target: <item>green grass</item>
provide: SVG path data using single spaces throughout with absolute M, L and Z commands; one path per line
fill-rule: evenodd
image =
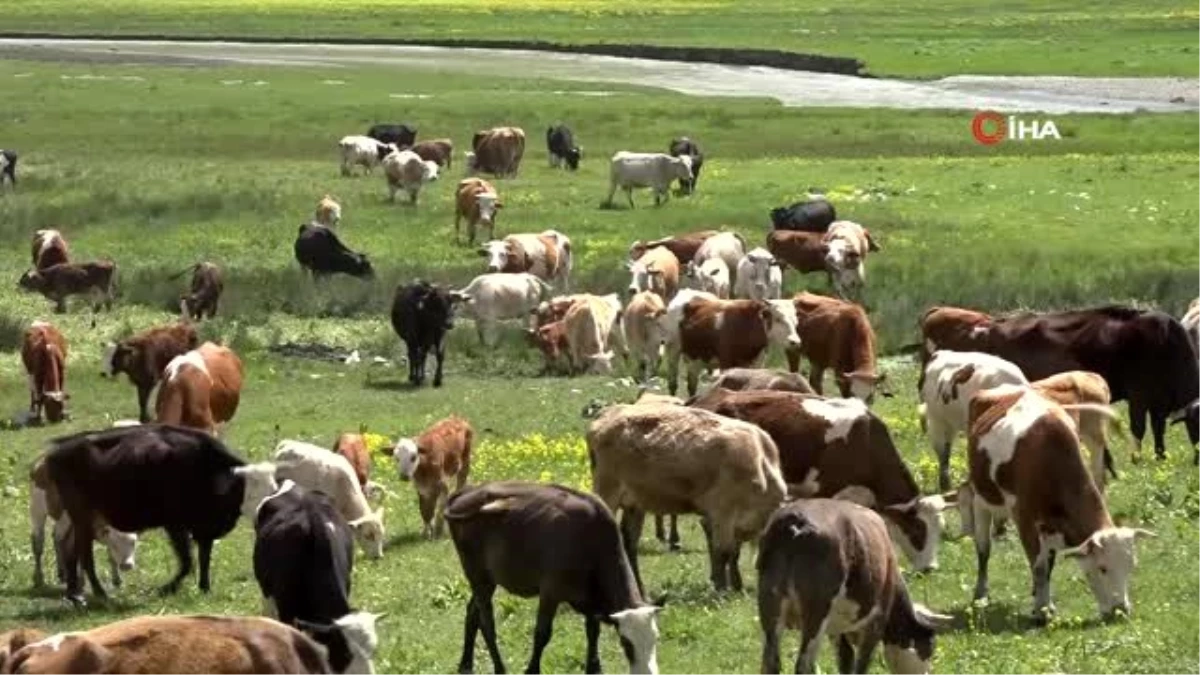
M 1002 3 L 981 3 L 968 0 L 921 0 L 905 3 L 865 0 L 833 6 L 811 0 L 673 0 L 645 3 L 628 0 L 424 0 L 397 5 L 377 0 L 330 1 L 326 0 L 112 0 L 101 3 L 75 3 L 64 0 L 24 0 L 6 5 L 4 31 L 133 35 L 286 37 L 300 39 L 340 38 L 537 40 L 579 44 L 609 43 L 763 48 L 861 58 L 872 73 L 924 77 L 959 73 L 1195 76 L 1197 72 L 1196 6 L 1174 0 L 1145 0 L 1090 4 L 1085 8 L 1066 0 L 1020 0 Z
M 335 141 L 378 120 L 413 120 L 424 137 L 451 136 L 462 146 L 475 128 L 506 122 L 524 126 L 532 140 L 520 178 L 496 182 L 508 205 L 500 220 L 501 233 L 557 228 L 571 236 L 578 254 L 576 286 L 603 292 L 623 287 L 623 253 L 632 239 L 723 224 L 761 242 L 768 209 L 817 187 L 885 193 L 883 201 L 838 201 L 839 212 L 872 228 L 884 249 L 868 261 L 867 305 L 887 350 L 915 340 L 915 317 L 929 303 L 957 303 L 992 310 L 1132 301 L 1180 312 L 1197 290 L 1197 115 L 1061 116 L 1062 142 L 979 147 L 969 136 L 969 113 L 786 109 L 767 101 L 693 99 L 646 89 L 614 88 L 611 97 L 570 97 L 552 91 L 598 88 L 558 82 L 482 79 L 392 70 L 261 70 L 33 64 L 2 62 L 4 145 L 22 151 L 20 188 L 0 195 L 0 278 L 8 279 L 0 295 L 0 412 L 14 414 L 28 402 L 16 347 L 21 329 L 37 316 L 56 321 L 71 342 L 68 382 L 74 421 L 56 428 L 0 433 L 0 627 L 80 628 L 122 616 L 163 612 L 258 612 L 258 592 L 250 570 L 251 529 L 241 525 L 216 548 L 214 594 L 201 597 L 190 580 L 181 596 L 159 600 L 152 591 L 174 569 L 162 535 L 149 534 L 127 586 L 111 604 L 76 614 L 51 593 L 32 593 L 25 512 L 27 466 L 47 437 L 136 415 L 133 387 L 98 378 L 102 342 L 170 318 L 164 310 L 181 288 L 166 277 L 198 259 L 213 259 L 228 270 L 224 315 L 201 330 L 234 346 L 248 362 L 243 405 L 226 439 L 247 458 L 266 458 L 278 436 L 328 443 L 343 429 L 407 435 L 452 412 L 469 418 L 482 438 L 476 479 L 515 477 L 586 484 L 579 412 L 590 399 L 631 398 L 631 389 L 604 378 L 537 378 L 540 361 L 511 330 L 495 353 L 482 350 L 468 325 L 452 331 L 446 388 L 413 392 L 403 386 L 404 368 L 331 365 L 269 356 L 268 345 L 316 340 L 395 359 L 403 351 L 385 319 L 393 286 L 418 274 L 461 285 L 480 269 L 472 251 L 451 244 L 452 188 L 461 167 L 427 189 L 418 208 L 387 204 L 382 177 L 344 179 L 338 175 Z M 1198 636 L 1197 478 L 1186 442 L 1173 428 L 1167 463 L 1131 466 L 1127 446 L 1116 449 L 1122 478 L 1109 492 L 1116 519 L 1151 528 L 1160 536 L 1141 547 L 1130 622 L 1097 625 L 1095 605 L 1076 566 L 1060 564 L 1054 585 L 1061 618 L 1044 630 L 1027 624 L 1030 576 L 1015 536 L 1002 541 L 993 560 L 993 604 L 981 612 L 969 610 L 975 558 L 967 541 L 944 541 L 939 572 L 909 579 L 916 598 L 961 618 L 934 658 L 938 672 L 1183 672 L 1197 669 Z M 356 605 L 393 614 L 381 627 L 380 672 L 440 672 L 456 667 L 467 590 L 448 542 L 421 542 L 414 497 L 387 462 L 375 474 L 401 496 L 386 507 L 391 544 L 383 561 L 359 560 L 353 585 Z M 671 593 L 658 660 L 666 672 L 753 672 L 760 648 L 751 595 L 717 595 L 709 590 L 700 531 L 689 518 L 681 556 L 645 541 L 643 570 L 650 590 Z M 28 264 L 28 235 L 46 225 L 63 228 L 78 259 L 110 256 L 121 266 L 121 302 L 93 331 L 82 308 L 54 317 L 43 299 L 15 291 L 15 280 Z M 656 149 L 684 131 L 700 139 L 710 155 L 697 195 L 657 208 L 602 210 L 607 156 L 616 149 Z M 375 284 L 340 279 L 315 288 L 296 271 L 290 247 L 297 227 L 325 191 L 339 196 L 345 209 L 341 234 L 350 245 L 370 252 L 381 274 Z M 915 368 L 905 360 L 884 363 L 899 395 L 877 404 L 922 485 L 934 486 L 936 467 L 914 418 Z M 528 655 L 534 604 L 505 597 L 497 603 L 502 647 L 510 668 L 521 667 Z M 578 175 L 546 168 L 540 131 L 555 118 L 571 122 L 587 154 Z M 578 619 L 563 611 L 545 669 L 572 672 L 582 669 L 583 641 Z M 606 632 L 603 658 L 610 672 L 623 668 L 616 641 Z M 827 289 L 823 278 L 787 276 L 788 290 Z M 427 99 L 392 99 L 388 93 L 429 94 Z M 754 586 L 749 554 L 742 568 Z

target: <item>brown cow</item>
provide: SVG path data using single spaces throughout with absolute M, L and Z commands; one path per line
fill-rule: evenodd
M 473 136 L 473 152 L 467 153 L 468 173 L 478 172 L 489 173 L 499 177 L 516 176 L 525 148 L 525 132 L 517 127 L 499 127 L 478 132 Z
M 485 180 L 478 178 L 467 178 L 459 182 L 456 195 L 455 230 L 455 241 L 460 243 L 460 221 L 466 217 L 468 230 L 468 245 L 473 245 L 477 226 L 482 225 L 488 232 L 487 239 L 494 238 L 495 219 L 503 205 L 494 186 Z
M 774 230 L 768 234 L 766 241 L 767 250 L 781 262 L 801 273 L 827 272 L 826 258 L 828 248 L 824 241 L 824 233 L 784 230 Z
M 453 149 L 453 143 L 451 139 L 445 138 L 419 142 L 409 148 L 423 160 L 428 161 L 432 161 L 444 168 L 451 168 Z
M 313 221 L 327 227 L 334 227 L 340 222 L 341 212 L 341 205 L 329 195 L 327 193 L 318 203 L 315 210 Z
M 574 365 L 571 361 L 571 352 L 568 340 L 566 323 L 561 319 L 538 325 L 537 329 L 526 329 L 526 333 L 530 340 L 542 353 L 544 362 L 544 372 L 574 372 Z M 562 362 L 565 357 L 567 361 L 566 369 L 562 368 Z
M 236 354 L 229 348 L 206 341 L 197 348 L 175 358 L 166 367 L 156 402 L 156 422 L 200 429 L 216 435 L 218 425 L 228 422 L 235 414 L 239 404 L 243 377 L 243 366 Z
M 700 248 L 707 239 L 720 233 L 712 229 L 647 241 L 639 240 L 630 245 L 628 257 L 629 261 L 636 261 L 653 248 L 662 247 L 671 251 L 679 261 L 691 262 Z
M 415 438 L 400 439 L 392 452 L 402 479 L 412 481 L 417 492 L 420 511 L 424 524 L 423 534 L 428 538 L 441 536 L 443 528 L 443 514 L 449 491 L 447 483 L 452 476 L 456 481 L 455 490 L 461 490 L 466 483 L 470 472 L 473 434 L 470 424 L 462 418 L 452 416 L 435 423 Z
M 66 340 L 57 328 L 47 322 L 35 321 L 24 331 L 22 343 L 22 361 L 28 376 L 30 392 L 30 418 L 41 422 L 43 411 L 48 422 L 61 422 L 65 417 L 65 402 L 69 397 L 65 390 L 65 364 L 68 352 Z
M 115 377 L 123 371 L 136 386 L 139 409 L 139 422 L 149 422 L 148 403 L 150 392 L 159 381 L 167 365 L 176 357 L 197 347 L 199 342 L 195 327 L 190 324 L 180 323 L 174 325 L 151 328 L 119 342 L 109 344 L 102 362 L 104 366 L 103 377 Z
M 666 305 L 660 296 L 650 291 L 644 291 L 632 296 L 621 317 L 621 328 L 627 343 L 628 352 L 637 363 L 637 377 L 641 382 L 657 375 L 658 365 L 665 333 L 659 320 L 666 315 Z
M 7 665 L 10 657 L 25 646 L 39 641 L 47 637 L 46 633 L 38 629 L 24 628 L 19 628 L 0 633 L 0 672 L 7 673 L 13 670 Z
M 801 354 L 808 358 L 811 368 L 808 379 L 818 395 L 823 393 L 823 377 L 826 369 L 832 369 L 842 397 L 856 397 L 870 404 L 879 386 L 887 378 L 876 370 L 875 335 L 865 311 L 857 304 L 833 298 L 802 292 L 793 297 L 797 321 L 796 327 L 800 340 L 799 348 L 787 351 L 790 372 L 798 372 Z
M 346 458 L 350 464 L 361 487 L 366 491 L 369 481 L 371 466 L 371 457 L 363 433 L 343 433 L 339 435 L 333 447 L 332 451 Z
M 218 266 L 210 262 L 200 262 L 193 266 L 189 293 L 180 296 L 181 317 L 185 320 L 201 320 L 206 316 L 211 319 L 217 315 L 220 297 L 223 292 L 223 274 Z
M 25 272 L 19 281 L 19 286 L 24 290 L 37 292 L 55 302 L 55 311 L 61 313 L 66 311 L 66 298 L 72 295 L 89 294 L 92 298 L 93 317 L 91 326 L 95 327 L 95 315 L 102 303 L 107 311 L 111 310 L 116 272 L 116 265 L 109 261 L 82 263 L 62 263 L 41 269 L 35 269 Z
M 69 262 L 69 248 L 65 239 L 59 231 L 54 229 L 36 230 L 32 240 L 31 256 L 33 265 L 36 270 L 41 270 L 59 264 Z

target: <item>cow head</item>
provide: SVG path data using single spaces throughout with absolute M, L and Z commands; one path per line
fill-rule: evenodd
M 610 374 L 613 370 L 612 360 L 615 354 L 610 350 L 588 356 L 590 371 L 597 374 Z
M 659 632 L 655 616 L 662 610 L 660 606 L 649 605 L 626 610 L 609 615 L 607 619 L 616 626 L 622 647 L 629 663 L 631 674 L 657 674 L 656 648 Z
M 774 266 L 778 268 L 778 262 L 770 252 L 762 248 L 756 248 L 746 254 L 744 260 L 748 270 L 753 289 L 753 298 L 758 299 L 768 299 L 768 286 Z
M 60 391 L 47 391 L 42 394 L 41 401 L 42 407 L 47 420 L 51 422 L 61 422 L 65 417 L 65 402 L 71 397 L 66 392 Z
M 504 206 L 495 192 L 480 192 L 475 197 L 476 203 L 478 210 L 480 222 L 490 227 L 494 226 L 494 221 L 498 211 Z
M 242 514 L 252 521 L 256 518 L 258 508 L 262 501 L 273 495 L 280 489 L 275 477 L 276 469 L 275 464 L 268 462 L 235 467 L 232 474 L 242 480 L 242 497 L 241 510 Z
M 693 179 L 692 158 L 690 155 L 682 155 L 674 158 L 672 158 L 671 165 L 671 178 L 689 182 Z
M 918 603 L 912 603 L 910 608 L 895 607 L 892 611 L 908 613 L 900 621 L 889 625 L 900 627 L 884 638 L 884 659 L 891 673 L 929 673 L 931 660 L 935 646 L 935 633 L 950 628 L 954 617 L 935 613 Z
M 109 342 L 105 347 L 105 351 L 102 361 L 103 370 L 102 377 L 114 377 L 122 372 L 131 373 L 133 369 L 133 365 L 139 359 L 140 347 L 124 342 L 117 343 Z
M 299 619 L 295 619 L 295 626 L 311 635 L 323 644 L 343 644 L 348 653 L 340 653 L 341 649 L 330 649 L 329 660 L 334 672 L 355 673 L 374 673 L 373 657 L 378 647 L 376 624 L 387 615 L 365 612 L 355 612 L 338 618 L 331 624 L 321 624 Z M 340 634 L 340 639 L 331 639 L 333 634 Z
M 892 393 L 883 391 L 879 388 L 886 380 L 886 374 L 860 371 L 837 373 L 837 379 L 839 386 L 848 388 L 852 396 L 868 404 L 872 403 L 877 391 L 886 397 L 890 397 Z
M 96 539 L 103 542 L 107 549 L 112 564 L 122 571 L 132 571 L 136 565 L 135 557 L 138 540 L 138 535 L 134 533 L 127 533 L 119 531 L 104 523 L 96 532 Z
M 760 312 L 767 330 L 768 341 L 787 349 L 798 349 L 802 343 L 797 331 L 797 317 L 794 303 L 790 300 L 761 301 L 763 306 Z
M 566 151 L 564 158 L 568 168 L 573 171 L 577 170 L 581 159 L 583 150 L 582 147 L 575 146 Z
M 399 152 L 399 148 L 393 143 L 382 143 L 376 142 L 376 156 L 379 161 L 381 161 L 394 152 Z
M 355 254 L 351 262 L 351 268 L 349 273 L 353 276 L 366 279 L 374 278 L 375 274 L 373 267 L 366 254 L 361 253 Z
M 887 519 L 893 540 L 909 559 L 914 569 L 919 572 L 934 570 L 938 568 L 937 549 L 944 523 L 942 513 L 956 504 L 956 495 L 949 494 L 918 497 L 906 503 L 882 506 L 881 512 Z
M 407 481 L 411 480 L 420 460 L 420 456 L 418 447 L 412 439 L 408 438 L 398 440 L 393 450 L 393 459 L 396 464 L 400 476 L 402 480 Z
M 423 182 L 433 182 L 438 179 L 440 167 L 435 161 L 422 161 L 423 168 L 422 179 Z
M 367 555 L 377 559 L 382 558 L 385 535 L 384 522 L 384 506 L 373 512 L 369 512 L 361 517 L 349 522 L 362 549 Z
M 1136 565 L 1135 542 L 1138 538 L 1154 537 L 1154 533 L 1143 529 L 1124 527 L 1110 527 L 1096 531 L 1078 546 L 1062 550 L 1060 554 L 1065 558 L 1072 557 L 1076 558 L 1086 577 L 1103 616 L 1111 618 L 1118 610 L 1127 614 L 1132 610 L 1128 595 L 1129 580 Z
M 507 272 L 525 272 L 532 266 L 528 255 L 517 241 L 509 240 L 502 241 L 493 240 L 480 245 L 479 254 L 487 259 L 487 269 L 488 273 Z
M 665 299 L 666 295 L 665 281 L 662 271 L 656 269 L 653 263 L 628 262 L 627 267 L 631 273 L 631 281 L 627 291 L 628 297 L 642 291 L 650 291 L 656 293 Z
M 40 272 L 35 269 L 27 270 L 19 279 L 18 284 L 19 288 L 29 291 L 35 291 L 39 290 L 44 286 L 45 278 Z
M 556 363 L 562 356 L 562 347 L 564 326 L 561 321 L 554 321 L 540 326 L 536 329 L 526 329 L 526 334 L 532 344 L 540 350 L 547 364 Z

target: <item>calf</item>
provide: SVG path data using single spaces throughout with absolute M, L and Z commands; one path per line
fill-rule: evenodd
M 680 188 L 686 194 L 693 194 L 704 162 L 704 156 L 701 151 L 699 145 L 686 136 L 673 139 L 669 146 L 668 151 L 672 157 L 679 157 L 686 156 L 690 159 L 691 177 L 686 179 L 680 178 Z
M 254 574 L 263 596 L 264 614 L 289 625 L 333 626 L 335 630 L 315 631 L 314 638 L 325 646 L 332 672 L 373 673 L 375 668 L 371 662 L 377 643 L 375 624 L 378 616 L 352 610 L 349 602 L 354 553 L 354 535 L 346 521 L 325 493 L 309 491 L 291 481 L 285 481 L 277 493 L 263 500 L 256 513 L 253 557 Z
M 632 192 L 634 188 L 651 188 L 654 192 L 656 206 L 669 199 L 669 188 L 672 182 L 677 179 L 688 182 L 693 178 L 690 156 L 675 157 L 657 153 L 635 153 L 620 151 L 613 155 L 610 162 L 610 190 L 605 203 L 609 207 L 613 206 L 613 196 L 618 188 L 625 191 L 630 208 L 634 207 Z
M 547 128 L 546 139 L 550 168 L 558 168 L 564 166 L 571 171 L 577 171 L 582 155 L 582 148 L 575 144 L 572 130 L 564 124 L 558 124 Z
M 773 230 L 798 231 L 817 233 L 824 233 L 832 223 L 836 221 L 836 211 L 832 204 L 824 199 L 816 199 L 794 203 L 789 206 L 774 208 L 770 212 Z
M 139 410 L 139 421 L 144 423 L 149 421 L 148 403 L 150 392 L 159 381 L 168 364 L 175 358 L 198 346 L 199 342 L 195 327 L 185 322 L 169 326 L 153 327 L 117 343 L 109 343 L 102 361 L 104 368 L 101 376 L 114 378 L 123 372 L 136 387 Z
M 467 420 L 452 416 L 435 423 L 416 437 L 398 439 L 393 454 L 401 479 L 413 482 L 418 498 L 419 507 L 424 524 L 423 535 L 430 539 L 442 536 L 445 505 L 449 494 L 448 479 L 455 478 L 456 491 L 462 490 L 469 476 L 474 432 Z
M 69 262 L 69 246 L 60 231 L 53 229 L 37 230 L 32 239 L 31 253 L 32 263 L 35 269 L 40 271 L 52 266 Z
M 714 258 L 705 261 L 698 265 L 693 262 L 688 262 L 684 269 L 684 276 L 688 281 L 691 288 L 711 293 L 722 299 L 728 299 L 730 295 L 730 271 L 722 259 Z
M 695 264 L 700 265 L 709 260 L 716 259 L 722 260 L 728 269 L 731 276 L 731 281 L 736 280 L 741 262 L 746 255 L 746 246 L 744 238 L 739 234 L 732 232 L 720 232 L 704 240 L 691 259 Z
M 354 167 L 362 166 L 367 173 L 371 172 L 374 166 L 380 163 L 382 159 L 395 150 L 397 146 L 380 142 L 368 136 L 345 136 L 338 143 L 341 156 L 341 172 L 344 177 L 352 175 Z
M 341 207 L 339 203 L 333 199 L 330 195 L 326 194 L 319 201 L 315 209 L 313 221 L 327 227 L 334 227 L 340 222 L 341 214 Z
M 302 268 L 311 273 L 314 278 L 321 278 L 332 274 L 341 273 L 360 278 L 372 278 L 375 274 L 366 254 L 352 251 L 345 246 L 331 229 L 315 223 L 310 223 L 299 226 L 294 246 L 295 258 Z
M 69 396 L 65 390 L 65 364 L 68 352 L 65 338 L 57 328 L 47 322 L 35 321 L 23 333 L 21 353 L 22 361 L 27 374 L 30 393 L 30 415 L 32 420 L 41 421 L 43 414 L 49 422 L 61 422 L 66 418 L 65 403 Z
M 202 320 L 205 316 L 212 318 L 216 316 L 218 310 L 220 297 L 223 292 L 223 275 L 219 267 L 210 262 L 200 262 L 193 266 L 189 293 L 180 296 L 181 317 L 185 320 Z
M 381 123 L 371 126 L 366 135 L 384 144 L 393 144 L 401 148 L 414 145 L 418 130 L 413 126 L 406 123 Z
M 16 169 L 19 156 L 15 150 L 0 149 L 0 187 L 3 187 L 4 181 L 7 180 L 12 188 L 15 188 L 17 182 L 16 177 Z
M 229 348 L 206 341 L 195 349 L 173 359 L 166 367 L 156 400 L 156 422 L 190 427 L 216 434 L 219 426 L 230 421 L 238 409 L 243 378 L 243 366 L 237 355 Z
M 499 177 L 516 176 L 524 153 L 526 136 L 524 131 L 517 127 L 499 127 L 478 132 L 473 137 L 472 152 L 467 153 L 468 172 L 479 172 L 490 173 Z
M 66 311 L 66 298 L 72 295 L 91 295 L 93 314 L 91 327 L 95 327 L 96 316 L 102 303 L 106 311 L 110 311 L 113 299 L 116 271 L 116 265 L 109 261 L 82 263 L 62 263 L 45 268 L 26 271 L 19 280 L 19 287 L 27 291 L 34 291 L 55 302 L 55 311 L 61 313 Z
M 1074 423 L 1067 411 L 1074 409 L 1104 410 L 1096 405 L 1061 406 L 1029 386 L 1004 385 L 975 394 L 970 403 L 969 484 L 973 507 L 970 528 L 975 540 L 979 571 L 974 596 L 977 601 L 988 597 L 988 568 L 991 544 L 991 521 L 994 516 L 1014 518 L 1033 576 L 1033 617 L 1042 622 L 1055 610 L 1050 597 L 1050 578 L 1056 554 L 1078 559 L 1103 616 L 1132 611 L 1127 588 L 1135 564 L 1134 541 L 1154 534 L 1145 530 L 1114 525 L 1102 497 L 1083 462 Z
M 438 180 L 439 165 L 435 162 L 426 161 L 414 152 L 410 150 L 402 150 L 390 154 L 381 161 L 389 190 L 389 198 L 391 202 L 395 202 L 395 196 L 398 191 L 403 190 L 408 194 L 410 205 L 416 205 L 419 193 L 424 184 Z
M 665 333 L 659 320 L 666 314 L 666 307 L 662 299 L 658 294 L 648 291 L 643 291 L 636 294 L 631 298 L 622 315 L 622 328 L 629 352 L 636 361 L 638 379 L 643 382 L 657 374 L 659 360 Z
M 630 296 L 643 291 L 650 291 L 658 294 L 665 302 L 674 297 L 678 289 L 680 268 L 678 259 L 666 247 L 657 247 L 649 250 L 636 261 L 625 263 L 631 274 L 631 280 L 627 291 Z
M 384 507 L 372 512 L 352 467 L 346 458 L 315 445 L 293 440 L 282 440 L 276 447 L 273 457 L 276 467 L 276 474 L 279 479 L 289 479 L 309 490 L 318 490 L 328 495 L 354 532 L 360 545 L 366 553 L 374 558 L 382 558 L 385 533 L 383 518 Z
M 349 463 L 360 486 L 366 495 L 375 484 L 370 481 L 371 459 L 369 450 L 363 433 L 343 433 L 338 436 L 332 449 L 333 452 L 345 458 Z
M 648 241 L 639 240 L 634 242 L 629 249 L 628 259 L 634 262 L 649 250 L 658 247 L 664 247 L 671 251 L 679 261 L 692 261 L 703 244 L 707 239 L 718 234 L 718 231 L 707 230 Z
M 809 380 L 818 394 L 823 392 L 823 377 L 826 369 L 832 369 L 842 397 L 855 397 L 869 404 L 886 380 L 886 375 L 877 371 L 875 350 L 876 338 L 865 311 L 857 304 L 823 296 L 802 292 L 793 297 L 797 320 L 797 332 L 800 338 L 799 347 L 788 352 L 789 369 L 795 373 L 798 369 L 801 354 L 807 358 L 811 367 Z
M 570 356 L 570 346 L 566 324 L 560 319 L 539 325 L 536 329 L 526 329 L 532 343 L 542 353 L 544 362 L 543 373 L 562 372 L 570 373 L 574 370 L 569 362 L 566 367 L 562 369 L 562 362 L 565 358 Z
M 623 538 L 611 513 L 597 497 L 562 486 L 519 482 L 492 482 L 458 491 L 449 501 L 446 515 L 457 554 L 472 592 L 466 611 L 464 648 L 457 672 L 473 672 L 475 639 L 481 628 L 496 673 L 505 672 L 495 633 L 492 598 L 498 586 L 517 596 L 540 598 L 532 654 L 526 672 L 541 673 L 541 657 L 552 636 L 553 621 L 559 605 L 565 602 L 584 617 L 587 642 L 585 672 L 601 672 L 598 643 L 601 622 L 615 626 L 632 673 L 657 673 L 656 646 L 658 631 L 655 618 L 661 608 L 645 603 L 621 543 Z
M 946 626 L 953 618 L 932 613 L 911 600 L 890 544 L 887 526 L 877 514 L 858 505 L 840 500 L 815 499 L 796 501 L 781 508 L 771 518 L 762 537 L 757 561 L 759 626 L 763 633 L 761 673 L 780 673 L 779 636 L 781 628 L 801 631 L 800 651 L 795 668 L 796 673 L 815 673 L 821 640 L 826 634 L 838 644 L 838 671 L 845 673 L 867 673 L 879 641 L 884 643 L 884 659 L 893 673 L 928 673 L 935 644 L 935 630 Z
M 528 272 L 559 288 L 564 292 L 569 292 L 570 276 L 573 264 L 571 242 L 565 235 L 554 230 L 547 230 L 539 234 L 516 234 L 507 236 L 503 241 L 489 241 L 481 246 L 479 254 L 487 259 L 487 271 L 491 273 L 500 272 L 517 273 Z
M 152 424 L 80 433 L 52 440 L 45 457 L 47 475 L 75 529 L 75 544 L 64 563 L 68 597 L 78 604 L 83 603 L 79 566 L 81 562 L 96 596 L 107 596 L 96 575 L 91 543 L 95 538 L 94 520 L 99 517 L 121 532 L 135 533 L 160 527 L 166 530 L 179 565 L 178 573 L 161 589 L 165 593 L 175 593 L 192 568 L 190 544 L 193 537 L 198 544 L 200 566 L 199 585 L 202 592 L 210 591 L 209 569 L 213 542 L 228 535 L 242 514 L 252 517 L 260 501 L 277 489 L 271 465 L 246 465 L 217 439 L 201 431 L 176 426 Z
M 418 387 L 424 383 L 426 358 L 432 353 L 437 363 L 433 381 L 433 387 L 441 387 L 443 380 L 443 367 L 447 331 L 453 327 L 454 299 L 448 290 L 419 279 L 408 286 L 397 286 L 391 308 L 391 321 L 394 331 L 406 344 L 409 369 L 409 383 Z
M 879 247 L 871 237 L 868 231 L 859 224 L 849 221 L 836 221 L 829 226 L 822 240 L 826 248 L 825 265 L 830 273 L 835 290 L 842 297 L 860 293 L 865 281 L 865 260 L 869 252 L 879 251 Z
M 433 162 L 440 168 L 451 168 L 453 153 L 453 143 L 451 139 L 443 138 L 416 143 L 410 149 L 424 161 Z
M 512 274 L 504 273 L 478 275 L 465 289 L 451 291 L 451 298 L 463 303 L 462 310 L 465 316 L 474 319 L 481 343 L 492 346 L 495 341 L 494 327 L 498 321 L 509 319 L 527 319 L 533 311 L 552 290 L 550 286 L 536 276 L 528 273 Z
M 782 272 L 779 261 L 769 252 L 762 248 L 754 248 L 738 264 L 734 289 L 733 293 L 735 297 L 756 300 L 770 300 L 779 298 L 782 293 Z
M 456 192 L 455 235 L 456 243 L 460 241 L 460 223 L 463 218 L 467 219 L 468 245 L 473 245 L 477 226 L 482 224 L 487 230 L 489 239 L 494 235 L 495 217 L 503 205 L 494 186 L 480 178 L 468 178 L 460 181 Z

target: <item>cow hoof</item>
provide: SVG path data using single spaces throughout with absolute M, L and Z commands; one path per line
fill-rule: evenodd
M 69 595 L 65 598 L 77 609 L 86 609 L 87 603 L 83 595 L 81 593 L 76 595 Z
M 178 593 L 180 586 L 178 583 L 169 583 L 157 589 L 158 596 L 163 597 L 169 596 Z

